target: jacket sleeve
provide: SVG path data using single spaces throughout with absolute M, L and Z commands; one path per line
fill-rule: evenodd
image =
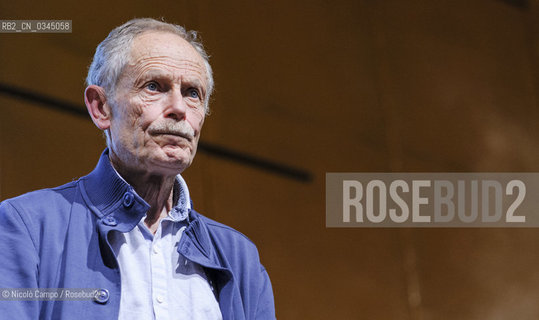
M 255 319 L 260 320 L 272 320 L 276 319 L 275 314 L 274 298 L 273 293 L 271 282 L 268 274 L 265 268 L 261 266 L 261 283 L 257 306 L 256 311 Z
M 5 201 L 0 204 L 0 314 L 2 319 L 39 319 L 39 301 L 24 301 L 16 298 L 13 294 L 15 288 L 37 288 L 38 267 L 39 257 L 37 253 L 35 239 L 32 239 L 29 231 L 28 220 L 25 222 L 18 211 L 9 203 L 9 202 Z

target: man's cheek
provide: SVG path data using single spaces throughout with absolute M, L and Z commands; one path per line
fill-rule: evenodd
M 197 138 L 200 134 L 201 129 L 204 122 L 204 120 L 199 118 L 195 119 L 191 118 L 191 119 L 192 120 L 186 119 L 186 120 L 189 125 L 194 131 L 195 138 L 196 136 Z
M 197 123 L 196 127 L 192 127 L 197 131 L 200 132 L 201 128 L 202 129 L 204 122 L 205 118 L 204 115 L 198 115 Z

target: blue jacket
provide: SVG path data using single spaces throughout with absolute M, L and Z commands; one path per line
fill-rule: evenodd
M 3 201 L 0 205 L 0 288 L 99 288 L 101 293 L 99 299 L 79 301 L 0 301 L 0 319 L 118 319 L 120 296 L 120 270 L 107 238 L 110 230 L 129 231 L 139 222 L 149 208 L 148 204 L 134 192 L 133 188 L 116 175 L 108 159 L 108 150 L 104 151 L 96 168 L 89 175 L 57 188 L 34 191 L 15 198 Z M 178 252 L 186 258 L 205 267 L 218 299 L 223 318 L 232 320 L 253 319 L 275 319 L 274 304 L 271 284 L 267 272 L 261 264 L 256 247 L 248 238 L 233 229 L 203 216 L 191 209 L 189 223 L 178 245 Z

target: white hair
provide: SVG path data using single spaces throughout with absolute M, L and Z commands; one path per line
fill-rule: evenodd
M 132 43 L 136 36 L 149 31 L 160 31 L 173 33 L 190 43 L 203 58 L 207 74 L 208 86 L 206 90 L 205 105 L 205 112 L 209 114 L 209 101 L 214 85 L 212 69 L 209 63 L 209 56 L 205 51 L 201 42 L 197 41 L 197 35 L 196 31 L 187 31 L 181 26 L 160 21 L 150 18 L 137 18 L 129 21 L 113 29 L 105 39 L 98 45 L 92 62 L 89 68 L 86 80 L 86 85 L 97 85 L 104 88 L 107 95 L 114 97 L 115 87 L 120 76 L 127 63 L 129 62 Z

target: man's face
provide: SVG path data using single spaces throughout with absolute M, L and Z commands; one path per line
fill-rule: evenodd
M 205 116 L 205 99 L 208 82 L 203 58 L 198 53 L 188 42 L 175 34 L 163 32 L 147 32 L 135 38 L 132 46 L 130 59 L 118 81 L 113 101 L 110 131 L 111 147 L 111 156 L 114 162 L 119 160 L 119 164 L 133 170 L 139 170 L 149 174 L 172 175 L 180 173 L 190 165 L 195 155 L 198 141 Z

